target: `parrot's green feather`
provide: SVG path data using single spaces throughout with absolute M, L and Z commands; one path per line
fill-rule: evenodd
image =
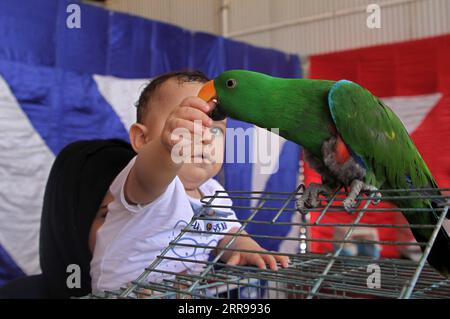
M 354 83 L 347 81 L 339 81 L 331 89 L 329 95 L 329 108 L 338 131 L 345 142 L 355 154 L 362 158 L 369 171 L 373 173 L 372 179 L 369 183 L 377 187 L 385 186 L 385 188 L 413 188 L 436 187 L 436 183 L 428 168 L 410 137 L 403 124 L 391 109 L 365 89 Z
M 338 132 L 351 151 L 364 162 L 367 171 L 365 182 L 378 188 L 387 189 L 436 188 L 437 185 L 432 175 L 401 121 L 390 108 L 364 88 L 354 83 L 344 80 L 336 83 L 331 89 L 329 95 L 329 107 Z M 411 224 L 436 224 L 438 217 L 434 212 L 421 214 L 413 213 L 409 214 L 405 211 L 405 216 Z M 420 208 L 431 208 L 431 200 L 411 199 L 409 200 L 393 200 L 398 207 Z M 415 232 L 424 238 L 430 238 L 432 230 L 428 229 L 420 229 Z M 420 197 L 420 193 L 399 193 L 395 195 L 413 195 Z

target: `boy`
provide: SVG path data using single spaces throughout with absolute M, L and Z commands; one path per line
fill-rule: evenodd
M 137 155 L 116 178 L 110 188 L 112 201 L 108 206 L 108 213 L 105 221 L 98 231 L 91 265 L 92 291 L 96 293 L 108 290 L 116 290 L 139 276 L 143 271 L 180 232 L 191 220 L 195 212 L 201 205 L 199 199 L 203 196 L 213 195 L 216 190 L 223 190 L 222 186 L 212 178 L 220 171 L 224 151 L 225 121 L 214 121 L 206 114 L 212 109 L 211 105 L 196 97 L 201 87 L 208 79 L 201 72 L 176 72 L 163 75 L 153 80 L 143 91 L 137 104 L 137 121 L 130 129 L 130 142 Z M 221 260 L 231 265 L 255 265 L 261 268 L 268 266 L 273 270 L 277 270 L 277 261 L 285 268 L 288 264 L 288 258 L 284 256 L 226 251 Z M 215 234 L 214 230 L 206 234 L 186 233 L 180 241 L 220 248 L 225 246 L 233 237 Z M 185 156 L 182 164 L 173 158 L 174 147 L 188 141 L 172 139 L 172 133 L 178 130 L 184 130 L 192 134 L 191 140 L 196 141 L 198 148 L 192 142 L 192 156 Z M 202 250 L 183 246 L 169 251 L 169 256 L 207 261 L 209 249 Z M 157 269 L 175 273 L 198 271 L 199 263 L 194 263 L 166 260 Z M 232 247 L 236 249 L 259 251 L 265 251 L 251 237 L 238 237 Z M 240 223 L 226 221 L 217 228 L 219 232 L 233 233 L 239 229 Z M 157 282 L 166 277 L 161 273 L 154 271 L 147 280 Z M 231 209 L 223 209 L 228 219 L 237 219 Z M 231 207 L 231 200 L 223 199 L 214 203 Z M 203 150 L 211 148 L 215 150 L 215 160 Z M 203 131 L 201 139 L 194 139 L 193 135 Z

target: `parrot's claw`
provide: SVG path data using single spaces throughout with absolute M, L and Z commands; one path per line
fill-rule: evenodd
M 373 198 L 372 199 L 372 204 L 374 205 L 378 205 L 381 201 L 382 196 L 379 190 L 375 187 L 371 185 L 364 184 L 363 189 L 363 191 L 368 191 L 370 192 L 369 197 Z
M 368 191 L 370 192 L 370 197 L 372 200 L 372 204 L 377 205 L 381 202 L 381 194 L 377 188 L 371 185 L 366 184 L 359 180 L 355 180 L 351 182 L 349 194 L 343 202 L 343 205 L 346 211 L 353 209 L 357 204 L 356 198 L 361 192 Z
M 355 207 L 357 202 L 356 199 L 352 198 L 349 198 L 350 196 L 343 201 L 343 205 L 344 209 L 348 212 Z
M 302 196 L 298 199 L 296 203 L 299 210 L 306 208 L 313 208 L 318 207 L 320 203 L 319 196 L 321 194 L 329 194 L 333 191 L 327 186 L 322 184 L 315 183 L 311 183 L 308 188 L 305 189 Z

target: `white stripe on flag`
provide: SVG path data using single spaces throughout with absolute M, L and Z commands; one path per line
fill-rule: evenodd
M 393 110 L 399 117 L 401 119 L 407 130 L 411 134 L 419 126 L 427 115 L 433 108 L 437 103 L 442 96 L 442 93 L 434 93 L 434 94 L 411 96 L 401 96 L 382 98 L 381 100 Z
M 272 175 L 278 171 L 279 167 L 279 158 L 282 150 L 286 142 L 286 140 L 278 135 L 268 131 L 265 129 L 254 126 L 255 130 L 253 136 L 252 144 L 253 150 L 252 149 L 254 162 L 252 165 L 252 191 L 265 191 L 267 182 Z M 251 200 L 251 206 L 255 208 L 259 201 L 259 200 L 255 198 Z M 260 197 L 257 193 L 251 196 L 254 197 Z
M 54 159 L 54 155 L 33 127 L 14 96 L 4 79 L 0 76 L 0 202 L 0 243 L 24 272 L 29 275 L 40 273 L 39 258 L 39 232 L 44 190 L 50 169 Z
M 113 108 L 121 120 L 128 133 L 130 127 L 136 120 L 136 109 L 134 105 L 138 101 L 140 93 L 144 89 L 145 85 L 149 83 L 150 79 L 127 79 L 110 76 L 94 75 L 93 77 L 98 87 L 99 91 L 105 99 Z

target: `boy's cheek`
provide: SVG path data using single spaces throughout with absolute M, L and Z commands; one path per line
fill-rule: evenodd
M 213 164 L 212 163 L 213 167 L 213 172 L 211 177 L 213 177 L 217 175 L 220 171 L 223 165 L 223 163 L 222 162 Z
M 224 144 L 222 143 L 218 143 L 213 146 L 213 150 L 210 158 L 211 158 L 213 164 L 219 164 L 221 167 L 224 162 L 224 153 L 225 155 L 224 148 Z

